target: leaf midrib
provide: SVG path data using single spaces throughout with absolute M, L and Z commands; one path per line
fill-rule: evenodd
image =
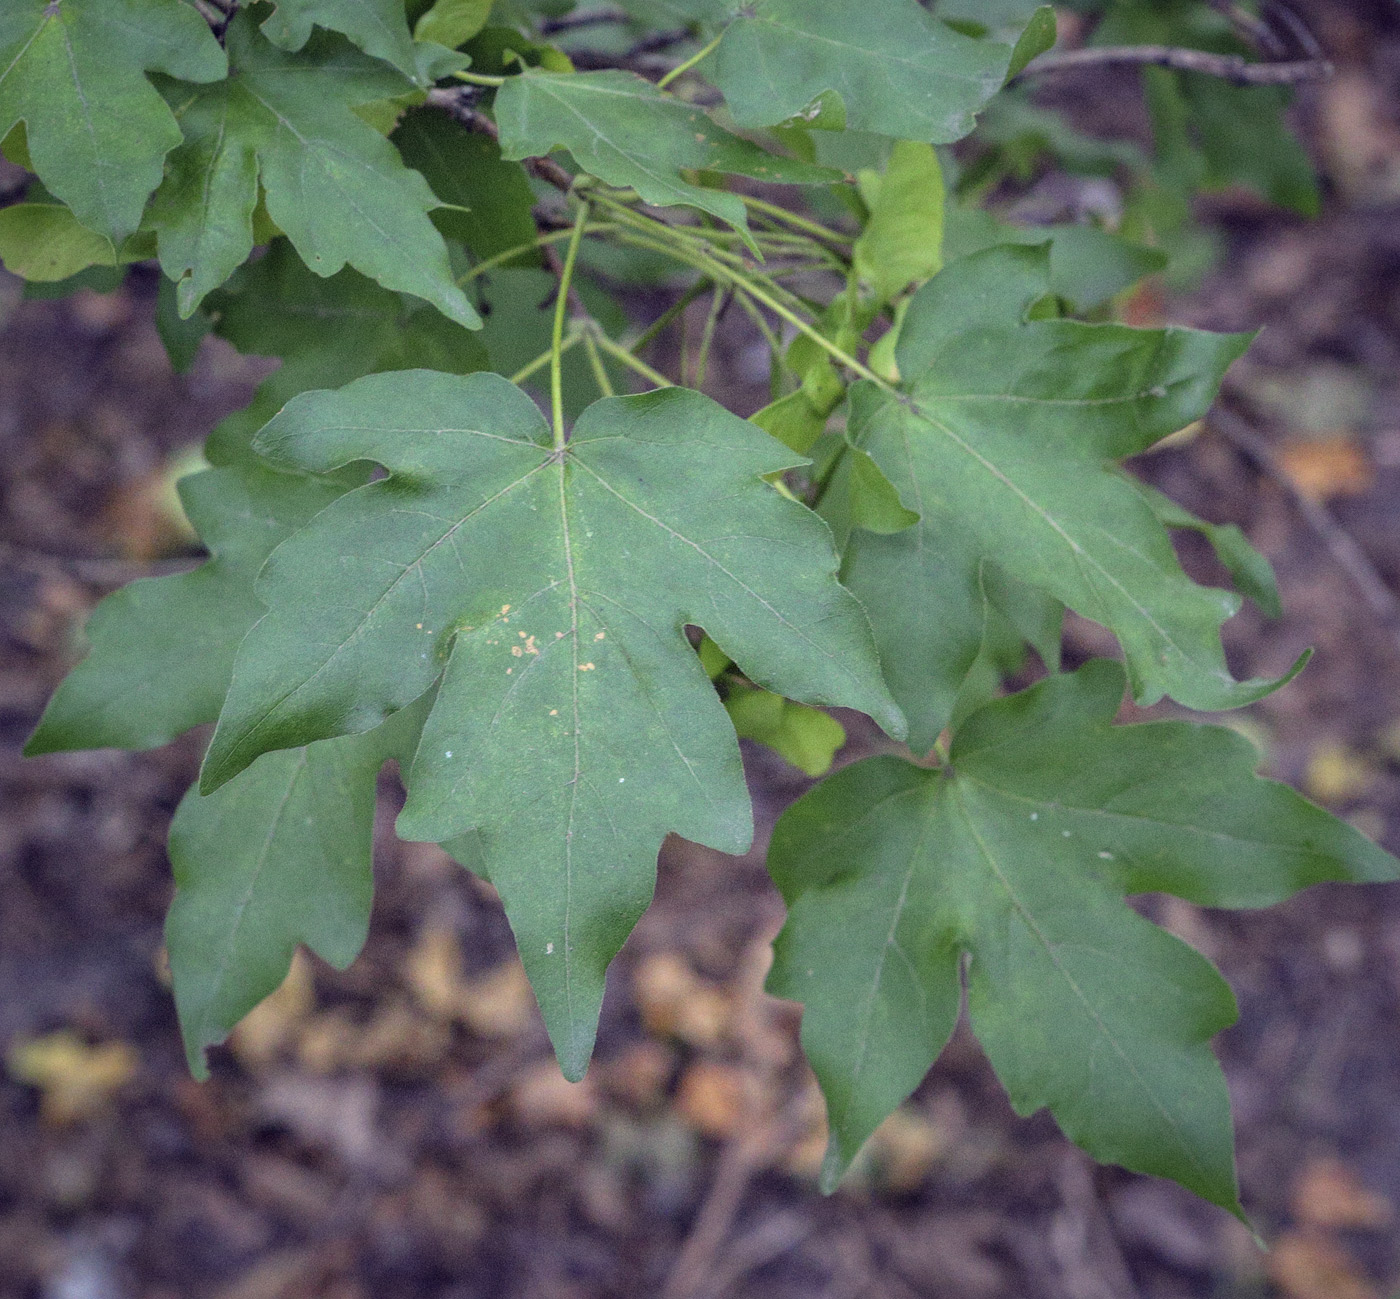
M 296 767 L 287 782 L 287 786 L 277 805 L 245 890 L 235 907 L 232 921 L 227 927 L 227 935 L 216 971 L 214 982 L 214 993 L 207 1001 L 200 1017 L 201 1031 L 199 1035 L 202 1042 L 211 1041 L 209 1027 L 218 994 L 222 988 L 230 966 L 243 920 L 255 894 L 284 815 L 298 784 L 308 768 L 307 749 L 303 747 L 299 752 Z
M 1205 1183 L 1210 1180 L 1209 1171 L 1201 1164 L 1178 1122 L 1157 1095 L 1072 974 L 1060 961 L 1057 947 L 1044 932 L 1018 893 L 983 837 L 965 800 L 965 793 L 958 780 L 948 782 L 950 798 L 954 799 L 984 862 L 1019 918 L 1043 949 L 1046 956 L 1080 1005 L 1169 1130 L 1176 1136 L 1180 1150 Z M 963 944 L 975 958 L 976 948 L 973 942 Z
M 1107 808 L 1083 806 L 1062 801 L 1041 799 L 1007 790 L 976 774 L 969 774 L 960 767 L 959 774 L 962 779 L 1002 798 L 1044 811 L 1140 823 L 1174 831 L 1186 831 L 1227 844 L 1307 856 L 1315 855 L 1310 850 L 1285 841 L 1255 839 L 1222 830 L 1214 830 L 1186 821 L 1175 821 L 1151 814 L 1119 811 Z

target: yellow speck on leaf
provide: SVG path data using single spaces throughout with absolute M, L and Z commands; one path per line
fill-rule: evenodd
M 558 716 L 558 709 L 552 709 L 548 711 L 550 716 Z
M 579 666 L 578 670 L 582 672 L 587 671 L 594 670 L 595 666 L 594 662 L 587 662 Z
M 518 658 L 523 656 L 524 650 L 519 646 L 512 646 L 511 651 L 512 655 Z
M 601 641 L 605 639 L 605 632 L 600 631 L 595 635 L 594 640 L 597 641 Z

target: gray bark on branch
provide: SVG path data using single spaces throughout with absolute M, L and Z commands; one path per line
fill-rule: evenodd
M 1333 65 L 1326 60 L 1312 59 L 1283 62 L 1253 62 L 1239 55 L 1211 53 L 1194 49 L 1152 45 L 1093 47 L 1047 53 L 1033 60 L 1015 80 L 1019 81 L 1027 77 L 1077 69 L 1118 65 L 1158 66 L 1180 71 L 1190 71 L 1226 80 L 1238 86 L 1261 85 L 1285 85 L 1328 78 L 1334 73 Z

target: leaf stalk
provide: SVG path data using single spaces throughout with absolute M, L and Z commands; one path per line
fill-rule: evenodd
M 556 450 L 563 450 L 567 440 L 564 423 L 562 383 L 562 363 L 564 327 L 569 305 L 569 292 L 580 246 L 590 211 L 589 201 L 581 200 L 577 217 L 574 223 L 559 280 L 553 325 L 550 366 L 551 410 L 554 446 Z

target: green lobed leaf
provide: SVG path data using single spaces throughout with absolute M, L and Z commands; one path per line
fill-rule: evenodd
M 931 7 L 940 19 L 976 22 L 992 27 L 1026 23 L 1042 9 L 1041 0 L 939 0 Z
M 93 612 L 85 629 L 91 650 L 58 687 L 24 750 L 28 756 L 71 749 L 110 747 L 144 749 L 164 745 L 191 727 L 215 720 L 225 696 L 238 642 L 264 611 L 253 595 L 253 578 L 270 551 L 356 481 L 355 477 L 320 478 L 275 472 L 254 463 L 202 472 L 180 480 L 179 493 L 186 512 L 213 557 L 193 572 L 135 581 L 106 597 Z
M 1317 178 L 1305 149 L 1289 127 L 1285 113 L 1292 91 L 1286 86 L 1239 86 L 1201 74 L 1145 67 L 1143 79 L 1163 181 L 1189 192 L 1201 187 L 1220 188 L 1235 184 L 1247 186 L 1271 201 L 1309 216 L 1317 214 L 1320 201 Z M 1094 44 L 1153 44 L 1194 47 L 1217 53 L 1251 54 L 1223 11 L 1189 2 L 1113 5 L 1093 31 Z
M 275 45 L 289 52 L 301 51 L 311 37 L 314 26 L 341 33 L 367 54 L 390 63 L 411 80 L 418 77 L 413 40 L 409 32 L 402 0 L 274 0 L 276 10 L 260 24 L 263 35 Z
M 474 329 L 480 320 L 452 276 L 445 245 L 426 214 L 439 204 L 423 177 L 405 167 L 393 146 L 352 111 L 352 106 L 392 96 L 412 87 L 398 72 L 351 49 L 341 38 L 318 34 L 301 53 L 287 54 L 260 37 L 247 13 L 238 14 L 228 28 L 226 41 L 234 76 L 206 89 L 182 87 L 170 91 L 185 133 L 185 143 L 170 156 L 168 174 L 154 198 L 146 223 L 156 231 L 162 268 L 179 285 L 181 311 L 188 314 L 250 256 L 254 241 L 253 214 L 262 187 L 269 216 L 315 272 L 329 277 L 348 263 L 388 288 L 424 297 L 455 322 Z
M 717 126 L 703 110 L 665 93 L 635 74 L 618 71 L 560 74 L 530 71 L 509 78 L 496 95 L 495 110 L 503 156 L 510 161 L 543 155 L 558 147 L 567 148 L 582 169 L 611 185 L 634 188 L 646 203 L 658 206 L 684 204 L 699 208 L 747 232 L 744 205 L 736 195 L 694 184 L 682 177 L 681 171 L 698 170 L 732 173 L 774 183 L 823 184 L 841 179 L 840 172 L 768 153 L 760 147 Z
M 156 329 L 175 373 L 186 374 L 192 369 L 204 338 L 211 332 L 214 322 L 206 313 L 198 312 L 184 319 L 179 315 L 174 282 L 162 276 L 158 284 L 155 317 Z
M 207 797 L 192 786 L 180 804 L 170 829 L 169 852 L 177 888 L 164 926 L 174 993 L 189 1066 L 196 1078 L 208 1077 L 205 1048 L 223 1041 L 239 1020 L 284 982 L 298 944 L 303 943 L 337 968 L 346 968 L 358 954 L 367 936 L 373 892 L 371 853 L 378 769 L 387 758 L 411 751 L 422 709 L 406 709 L 372 732 L 264 755 L 237 779 Z
M 853 249 L 856 274 L 872 286 L 877 300 L 887 303 L 912 284 L 925 281 L 941 268 L 944 215 L 944 182 L 936 151 L 929 145 L 907 141 L 897 141 L 884 173 L 861 172 L 861 190 L 871 215 Z
M 1242 184 L 1276 204 L 1311 218 L 1318 215 L 1322 205 L 1317 176 L 1305 147 L 1289 127 L 1286 112 L 1291 94 L 1285 87 L 1237 87 L 1203 74 L 1179 74 L 1180 91 L 1190 112 L 1192 129 L 1204 162 L 1204 183 L 1213 188 Z
M 71 207 L 79 223 L 119 244 L 137 228 L 148 197 L 160 182 L 164 156 L 181 142 L 180 131 L 171 112 L 144 74 L 154 70 L 195 82 L 214 82 L 226 75 L 226 58 L 206 23 L 193 8 L 176 0 L 6 0 L 0 8 L 0 139 L 24 121 L 29 159 L 48 190 Z
M 751 421 L 771 436 L 801 455 L 805 455 L 822 435 L 831 412 L 816 410 L 803 390 L 799 389 L 765 406 L 750 417 Z
M 1052 49 L 1057 40 L 1058 28 L 1055 11 L 1052 5 L 1043 5 L 1036 8 L 1016 42 L 1007 71 L 1007 80 L 1014 78 L 1036 58 Z
M 1272 691 L 1280 682 L 1232 679 L 1220 643 L 1220 626 L 1240 605 L 1234 594 L 1197 586 L 1182 571 L 1166 532 L 1140 494 L 1103 462 L 1135 454 L 1205 413 L 1226 367 L 1244 350 L 1248 337 L 1175 329 L 1149 331 L 1063 320 L 1026 321 L 1027 312 L 1050 285 L 1046 248 L 996 247 L 950 265 L 915 295 L 904 318 L 896 354 L 908 394 L 892 394 L 864 380 L 852 389 L 849 438 L 872 458 L 921 522 L 890 537 L 852 531 L 843 562 L 843 577 L 870 614 L 892 690 L 911 720 L 911 743 L 925 751 L 943 726 L 962 671 L 975 657 L 984 631 L 978 572 L 983 558 L 1113 631 L 1123 646 L 1135 696 L 1144 703 L 1169 695 L 1192 708 L 1237 707 Z
M 885 690 L 860 606 L 836 583 L 828 533 L 813 516 L 760 479 L 793 464 L 793 455 L 701 394 L 679 389 L 597 402 L 582 415 L 565 450 L 556 453 L 537 407 L 499 375 L 452 376 L 413 372 L 364 378 L 338 393 L 307 394 L 291 403 L 256 440 L 273 463 L 315 472 L 362 460 L 380 463 L 390 474 L 327 509 L 269 559 L 256 588 L 270 610 L 240 647 L 232 687 L 204 767 L 203 788 L 212 792 L 264 752 L 372 727 L 445 675 L 414 761 L 398 829 L 406 838 L 443 840 L 476 827 L 488 876 L 500 892 L 566 1075 L 580 1077 L 591 1050 L 606 968 L 652 895 L 656 849 L 671 831 L 728 852 L 745 850 L 752 820 L 732 728 L 682 628 L 699 624 L 760 685 L 801 701 L 859 707 L 895 733 L 903 720 Z
M 961 966 L 972 1025 L 1019 1114 L 1047 1106 L 1067 1135 L 1098 1159 L 1170 1178 L 1238 1214 L 1229 1099 L 1208 1040 L 1236 1018 L 1231 991 L 1206 960 L 1123 905 L 1124 894 L 1165 891 L 1206 906 L 1263 906 L 1323 880 L 1377 881 L 1397 879 L 1397 862 L 1347 826 L 1285 787 L 1254 776 L 1257 753 L 1229 729 L 1175 722 L 1113 727 L 1125 680 L 1118 665 L 1100 660 L 983 708 L 956 735 L 947 770 L 927 770 L 893 758 L 873 758 L 842 770 L 785 812 L 774 833 L 768 866 L 790 909 L 768 985 L 771 993 L 803 1002 L 802 1041 L 827 1100 L 832 1136 L 822 1180 L 830 1190 L 870 1132 L 916 1087 L 950 1035 L 959 1012 Z
M 903 531 L 918 523 L 920 516 L 902 505 L 898 492 L 873 459 L 864 451 L 852 446 L 847 452 L 849 480 L 848 487 L 850 504 L 851 526 L 879 535 L 889 535 Z
M 1028 647 L 1034 649 L 1051 674 L 1060 671 L 1064 606 L 1043 592 L 1007 577 L 994 562 L 983 560 L 977 574 L 982 606 L 982 638 L 976 656 L 962 678 L 949 717 L 949 725 L 956 729 L 973 712 L 1001 696 L 1005 681 L 1025 667 Z
M 1003 85 L 1012 51 L 1009 46 L 968 38 L 930 16 L 915 0 L 867 0 L 859 5 L 843 0 L 754 0 L 729 26 L 714 57 L 713 78 L 741 127 L 773 126 L 803 113 L 825 97 L 840 96 L 847 128 L 928 143 L 949 143 L 971 132 L 975 114 Z

